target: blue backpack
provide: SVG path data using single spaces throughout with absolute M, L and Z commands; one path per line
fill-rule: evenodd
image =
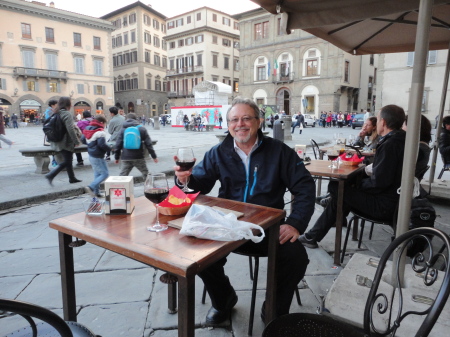
M 141 137 L 139 129 L 140 125 L 136 126 L 131 126 L 125 129 L 124 133 L 124 137 L 123 146 L 126 149 L 139 149 L 141 146 Z

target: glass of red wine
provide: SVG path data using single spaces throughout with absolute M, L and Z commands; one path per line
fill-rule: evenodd
M 192 148 L 179 148 L 177 153 L 177 157 L 176 164 L 180 167 L 180 171 L 188 171 L 194 166 L 196 159 L 193 152 Z M 193 190 L 188 188 L 189 178 L 188 176 L 182 190 L 184 193 L 193 192 Z
M 159 203 L 163 201 L 168 195 L 169 191 L 168 182 L 165 173 L 156 173 L 154 174 L 148 174 L 148 175 L 144 184 L 144 194 L 146 198 L 155 204 L 156 210 L 156 222 L 153 224 L 147 227 L 147 230 L 157 232 L 164 231 L 169 227 L 165 224 L 159 224 L 159 213 L 158 209 Z
M 329 166 L 328 167 L 333 169 L 338 167 L 335 164 L 336 159 L 339 157 L 339 153 L 338 151 L 333 149 L 334 150 L 327 150 L 327 156 L 330 161 L 331 161 L 331 165 Z

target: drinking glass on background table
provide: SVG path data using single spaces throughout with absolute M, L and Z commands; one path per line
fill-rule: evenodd
M 192 148 L 179 148 L 177 153 L 177 157 L 176 164 L 180 167 L 180 171 L 188 171 L 194 166 L 196 159 L 193 152 Z M 183 192 L 187 193 L 188 192 L 193 192 L 193 190 L 188 188 L 189 179 L 188 177 L 185 183 L 184 182 Z
M 156 222 L 153 224 L 147 227 L 147 230 L 152 231 L 158 232 L 166 230 L 169 227 L 165 224 L 159 224 L 159 214 L 158 207 L 160 202 L 161 202 L 168 196 L 169 192 L 168 182 L 165 173 L 156 173 L 154 174 L 148 174 L 148 175 L 144 184 L 144 194 L 146 198 L 155 204 L 156 210 Z
M 371 141 L 370 136 L 365 136 L 364 138 L 364 142 L 366 146 L 365 145 L 365 150 L 367 151 L 369 150 L 369 146 L 371 143 Z
M 339 156 L 339 152 L 338 151 L 334 149 L 329 149 L 331 150 L 327 150 L 327 156 L 330 161 L 331 161 L 331 165 L 327 167 L 334 169 L 335 168 L 337 168 L 335 161 L 338 157 Z
M 348 135 L 347 140 L 349 145 L 353 146 L 355 141 L 355 136 L 353 135 Z

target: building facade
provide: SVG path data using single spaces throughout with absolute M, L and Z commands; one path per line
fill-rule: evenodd
M 164 38 L 166 34 L 166 17 L 149 6 L 138 1 L 129 5 L 103 16 L 102 19 L 108 20 L 113 23 L 115 30 L 112 35 L 112 56 L 114 72 L 114 87 L 116 104 L 122 106 L 126 113 L 132 112 L 148 117 L 167 113 L 167 95 L 166 88 L 167 50 Z
M 407 53 L 400 53 L 384 54 L 380 55 L 378 77 L 378 90 L 380 94 L 376 102 L 376 108 L 378 109 L 387 104 L 396 104 L 404 108 L 405 112 L 408 112 L 409 98 L 411 90 L 411 86 L 414 58 L 414 51 Z M 441 101 L 442 90 L 444 81 L 445 69 L 448 54 L 447 50 L 429 51 L 428 55 L 425 80 L 421 111 L 431 121 L 433 126 L 435 119 L 439 112 Z M 446 103 L 444 109 L 444 115 L 450 115 L 450 101 L 448 97 L 450 93 L 448 89 Z
M 239 90 L 239 23 L 228 14 L 207 7 L 204 7 L 167 19 L 167 34 L 165 38 L 168 50 L 167 90 L 171 106 L 194 105 L 192 88 L 204 80 L 224 83 L 232 87 L 232 96 L 236 96 Z
M 114 28 L 109 22 L 99 19 L 54 8 L 53 2 L 48 7 L 43 3 L 14 0 L 0 0 L 0 72 L 0 104 L 10 115 L 14 113 L 20 116 L 22 121 L 28 122 L 40 117 L 47 107 L 49 100 L 65 96 L 71 96 L 74 115 L 86 110 L 101 112 L 114 104 L 112 78 L 110 35 Z
M 376 95 L 377 83 L 377 78 L 379 55 L 377 54 L 375 55 L 362 55 L 361 60 L 360 89 L 358 95 L 358 106 L 360 112 L 366 110 L 373 113 L 375 112 Z
M 247 97 L 253 98 L 258 105 L 266 105 L 275 107 L 279 112 L 283 111 L 291 115 L 299 111 L 319 117 L 321 111 L 358 111 L 361 70 L 361 56 L 354 56 L 345 52 L 331 44 L 304 31 L 298 30 L 292 31 L 290 35 L 285 34 L 281 28 L 281 17 L 269 13 L 263 9 L 259 8 L 234 16 L 239 20 L 240 32 L 240 94 Z

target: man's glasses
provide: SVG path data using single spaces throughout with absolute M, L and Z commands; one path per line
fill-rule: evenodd
M 253 119 L 257 119 L 260 117 L 255 117 L 243 116 L 245 117 L 229 119 L 228 122 L 230 124 L 237 124 L 239 121 L 240 120 L 244 123 L 246 124 L 250 122 Z

